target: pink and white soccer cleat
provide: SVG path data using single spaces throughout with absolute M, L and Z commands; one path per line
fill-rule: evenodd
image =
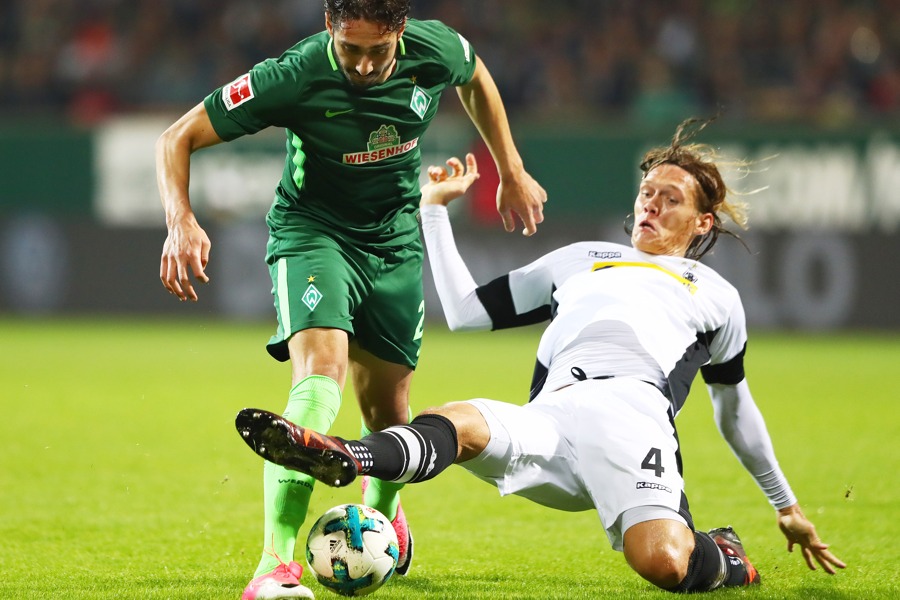
M 281 563 L 272 571 L 252 579 L 243 592 L 240 600 L 284 600 L 297 598 L 314 599 L 314 594 L 310 589 L 300 584 L 300 578 L 304 568 L 294 560 L 288 563 Z
M 412 563 L 413 551 L 413 538 L 401 505 L 398 505 L 396 516 L 391 522 L 398 539 L 399 557 L 395 572 L 400 575 L 406 576 Z M 370 481 L 369 476 L 364 476 L 361 481 L 363 498 Z

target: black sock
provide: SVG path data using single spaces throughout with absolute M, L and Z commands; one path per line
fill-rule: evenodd
M 728 575 L 727 571 L 723 572 L 722 567 L 728 564 L 723 554 L 716 544 L 708 534 L 694 531 L 695 547 L 690 557 L 687 574 L 677 587 L 670 591 L 685 593 L 707 591 L 720 587 L 723 583 L 723 579 Z
M 723 586 L 727 587 L 744 586 L 747 578 L 747 572 L 744 563 L 737 557 L 724 554 L 725 558 L 727 572 Z
M 403 483 L 424 481 L 432 478 L 455 462 L 457 455 L 457 432 L 452 422 L 443 416 L 431 414 L 417 416 L 409 425 L 395 426 L 371 434 L 358 441 L 346 441 L 345 445 L 362 465 L 361 474 L 368 474 L 383 480 Z

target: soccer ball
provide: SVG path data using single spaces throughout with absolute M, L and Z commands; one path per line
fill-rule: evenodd
M 375 591 L 393 575 L 399 558 L 399 548 L 396 534 L 389 520 L 379 511 L 361 504 L 343 504 L 330 509 L 321 516 L 313 526 L 308 536 L 306 554 L 308 564 L 320 584 L 337 593 L 346 596 L 361 596 Z

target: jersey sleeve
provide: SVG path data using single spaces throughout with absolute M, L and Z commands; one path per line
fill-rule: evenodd
M 485 285 L 476 288 L 476 295 L 492 320 L 492 329 L 496 330 L 535 324 L 549 319 L 551 313 L 549 303 L 540 305 L 522 313 L 518 313 L 511 291 L 509 274 L 497 278 Z
M 543 306 L 549 307 L 555 290 L 554 279 L 554 267 L 562 250 L 558 249 L 551 252 L 528 264 L 509 273 L 509 283 L 513 301 L 517 313 L 522 314 Z
M 447 83 L 452 86 L 460 86 L 469 83 L 473 77 L 476 64 L 476 57 L 474 49 L 467 39 L 452 28 L 438 21 L 421 21 L 422 26 L 426 34 L 433 44 L 435 51 L 439 53 L 439 59 L 448 71 L 447 76 Z
M 710 355 L 710 362 L 701 368 L 701 373 L 706 384 L 718 384 L 735 385 L 743 380 L 745 375 L 743 361 L 746 350 L 747 339 L 746 320 L 745 313 L 740 298 L 735 290 L 733 305 L 726 322 L 713 339 L 709 347 Z
M 495 330 L 534 324 L 550 319 L 552 315 L 552 295 L 556 288 L 554 281 L 554 267 L 560 250 L 555 250 L 531 263 L 508 273 L 477 289 L 476 293 L 490 316 Z
M 720 432 L 738 459 L 753 477 L 765 494 L 774 508 L 781 509 L 795 504 L 797 500 L 776 459 L 772 442 L 761 413 L 753 399 L 746 380 L 734 385 L 709 385 L 708 388 L 713 405 L 714 417 Z
M 436 205 L 421 206 L 422 228 L 434 281 L 450 331 L 458 331 L 487 328 L 491 326 L 490 316 L 481 303 L 477 293 L 477 286 L 459 252 L 456 245 L 446 206 Z
M 226 142 L 244 135 L 255 133 L 270 126 L 284 126 L 281 116 L 296 106 L 300 92 L 299 71 L 296 67 L 290 68 L 278 59 L 267 59 L 233 81 L 217 89 L 204 99 L 204 104 L 216 133 Z

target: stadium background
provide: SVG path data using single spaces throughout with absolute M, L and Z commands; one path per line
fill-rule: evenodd
M 621 223 L 630 209 L 641 151 L 667 140 L 682 117 L 722 115 L 703 140 L 719 145 L 728 156 L 757 160 L 756 173 L 732 184 L 741 191 L 768 186 L 751 197 L 751 229 L 744 237 L 752 253 L 726 238 L 709 261 L 741 289 L 753 327 L 819 330 L 900 328 L 895 257 L 900 253 L 900 13 L 895 1 L 649 0 L 645 1 L 413 0 L 413 17 L 442 19 L 466 35 L 490 69 L 503 95 L 526 166 L 550 193 L 546 222 L 534 238 L 503 234 L 494 213 L 491 177 L 485 176 L 468 202 L 455 207 L 461 248 L 482 281 L 569 240 L 601 237 L 625 241 Z M 263 218 L 283 163 L 283 133 L 273 130 L 195 155 L 191 194 L 201 222 L 213 240 L 210 284 L 195 307 L 173 302 L 158 282 L 158 258 L 165 232 L 154 176 L 153 143 L 166 126 L 211 90 L 324 26 L 320 1 L 180 0 L 10 0 L 0 8 L 0 314 L 29 315 L 92 313 L 212 315 L 236 319 L 272 319 L 270 286 L 262 258 L 265 235 Z M 451 91 L 422 147 L 426 164 L 469 151 L 485 152 Z M 430 280 L 426 285 L 430 318 L 441 318 Z

